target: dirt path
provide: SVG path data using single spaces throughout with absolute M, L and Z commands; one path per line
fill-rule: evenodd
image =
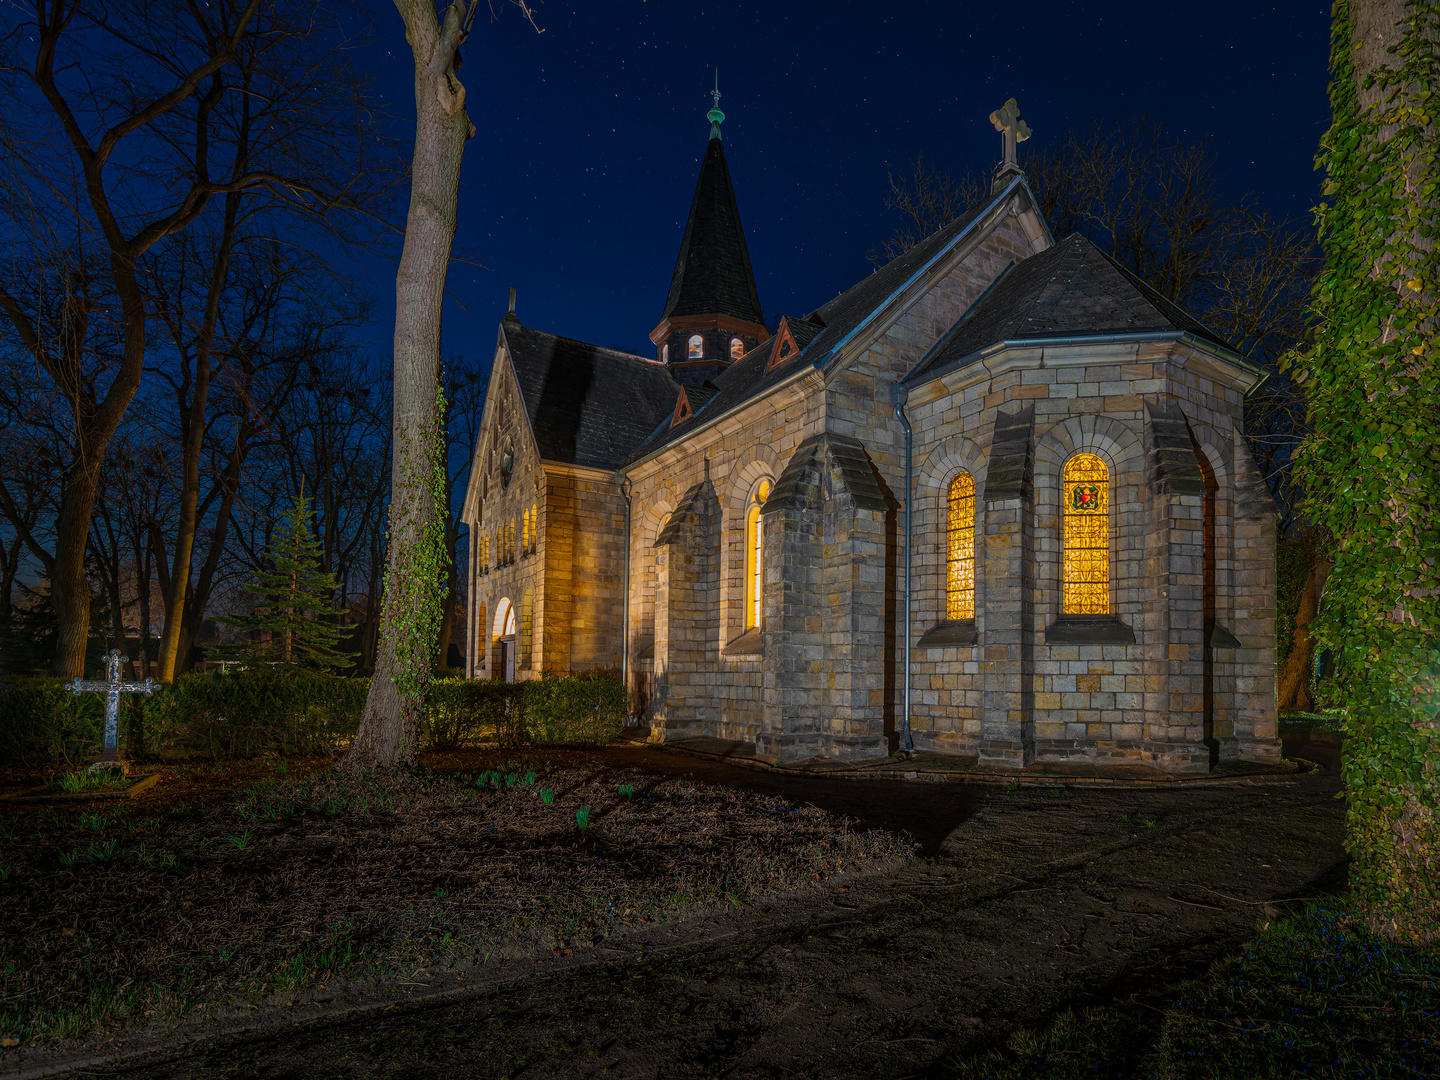
M 504 984 L 474 987 L 467 998 L 440 1005 L 392 1004 L 359 1017 L 256 1020 L 256 1031 L 86 1067 L 92 1075 L 168 1078 L 309 1077 L 612 1077 L 666 1080 L 694 1077 L 898 1077 L 942 1074 L 945 1057 L 1072 1003 L 1095 1001 L 1188 977 L 1251 936 L 1268 900 L 1313 894 L 1342 859 L 1343 811 L 1334 776 L 1313 773 L 1282 782 L 1172 790 L 971 789 L 953 786 L 800 779 L 672 758 L 655 763 L 744 786 L 786 784 L 786 793 L 891 829 L 909 822 L 930 853 L 895 876 L 856 882 L 843 891 L 797 897 L 762 910 L 646 930 L 614 947 L 506 973 Z

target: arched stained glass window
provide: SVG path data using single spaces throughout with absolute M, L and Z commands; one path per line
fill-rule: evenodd
M 947 493 L 946 537 L 946 618 L 950 620 L 974 619 L 975 615 L 975 483 L 970 473 L 962 471 L 952 480 Z
M 1064 466 L 1062 491 L 1063 509 L 1062 612 L 1069 615 L 1095 615 L 1110 613 L 1109 578 L 1109 524 L 1108 515 L 1109 485 L 1108 468 L 1098 456 L 1082 452 L 1070 458 Z
M 742 358 L 745 352 L 744 341 L 738 337 L 732 337 L 730 344 L 730 354 L 732 360 L 738 360 Z
M 753 494 L 746 515 L 745 556 L 745 629 L 760 627 L 763 602 L 763 522 L 761 510 L 770 493 L 770 483 L 762 480 Z
M 529 545 L 532 552 L 535 551 L 538 545 L 538 504 L 532 504 L 530 511 L 530 530 Z
M 661 361 L 668 363 L 669 357 L 669 347 L 668 342 L 661 345 Z
M 688 359 L 703 359 L 704 353 L 704 345 L 702 336 L 699 334 L 694 334 L 689 337 L 688 342 Z

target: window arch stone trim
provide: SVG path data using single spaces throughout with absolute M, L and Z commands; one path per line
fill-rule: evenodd
M 1145 458 L 1142 437 L 1127 424 L 1103 414 L 1081 414 L 1065 418 L 1037 438 L 1034 461 L 1035 622 L 1046 627 L 1043 640 L 1052 644 L 1129 644 L 1138 641 L 1134 627 L 1142 624 L 1143 604 L 1133 591 L 1122 586 L 1145 579 L 1145 539 L 1149 505 L 1145 496 Z M 1109 538 L 1110 610 L 1105 616 L 1064 616 L 1061 600 L 1062 512 L 1062 484 L 1064 464 L 1077 453 L 1093 453 L 1105 463 L 1109 474 L 1110 492 Z

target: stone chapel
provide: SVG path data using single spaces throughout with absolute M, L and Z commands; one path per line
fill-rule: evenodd
M 1264 372 L 1081 236 L 1053 238 L 1016 161 L 1015 144 L 1029 134 L 1012 100 L 990 117 L 1006 147 L 987 201 L 811 312 L 765 321 L 726 160 L 718 104 L 675 267 L 646 358 L 525 327 L 513 307 L 499 325 L 491 383 L 462 516 L 471 530 L 467 675 L 511 680 L 602 668 L 624 673 L 634 711 L 660 741 L 705 735 L 752 744 L 756 756 L 780 763 L 932 750 L 1006 767 L 1060 761 L 1149 765 L 1173 772 L 1207 771 L 1223 760 L 1279 758 L 1274 691 L 1274 503 L 1242 435 L 1244 401 Z

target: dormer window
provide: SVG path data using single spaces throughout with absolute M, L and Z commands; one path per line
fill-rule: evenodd
M 745 352 L 745 348 L 743 340 L 738 337 L 732 337 L 730 344 L 730 353 L 732 361 L 737 361 L 742 358 Z
M 669 357 L 669 351 L 668 342 L 661 345 L 661 361 L 668 363 Z
M 694 334 L 689 337 L 688 342 L 688 358 L 693 360 L 696 359 L 703 359 L 704 355 L 704 348 L 703 337 L 699 334 Z

